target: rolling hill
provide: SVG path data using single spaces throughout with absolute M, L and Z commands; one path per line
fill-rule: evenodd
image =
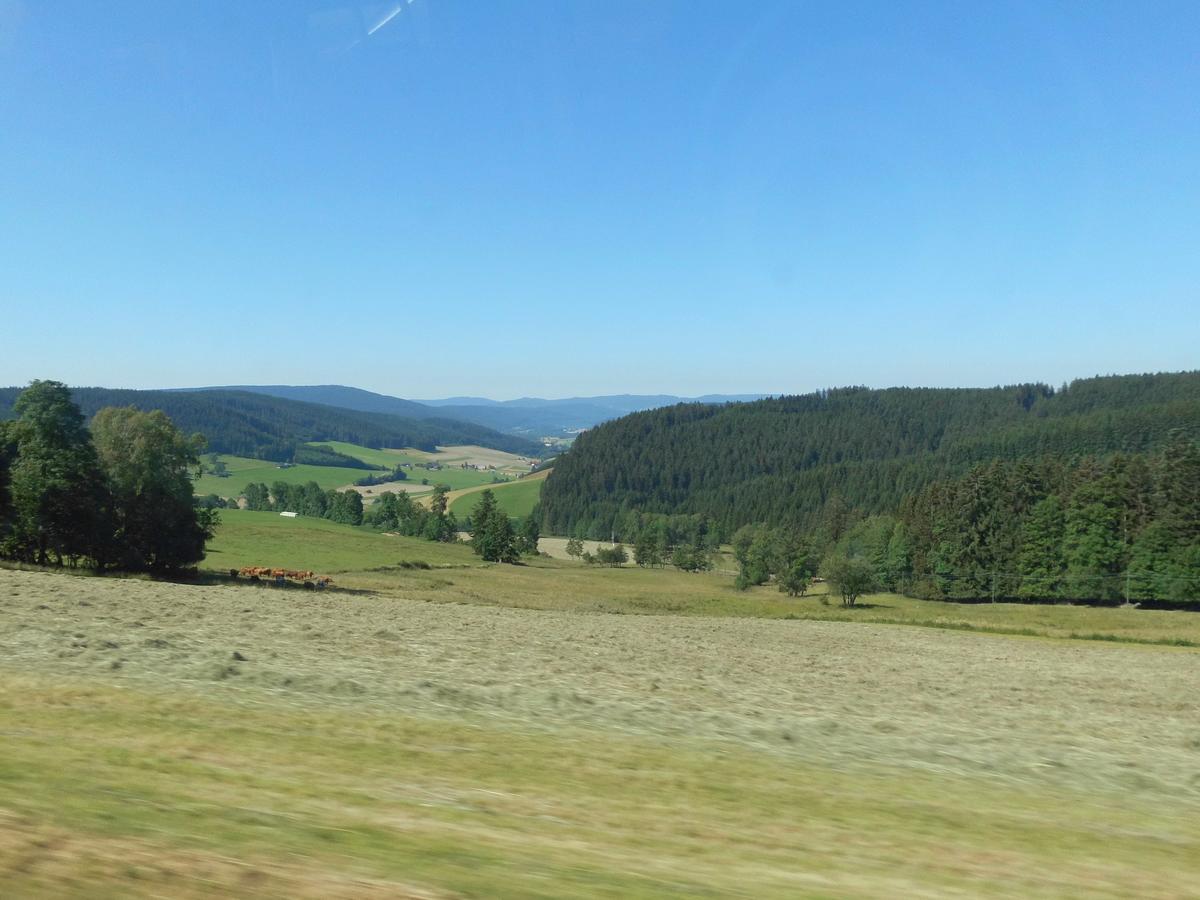
M 851 388 L 724 406 L 688 404 L 632 414 L 584 433 L 558 461 L 541 494 L 547 532 L 622 536 L 630 515 L 636 512 L 707 515 L 726 534 L 750 522 L 812 526 L 832 499 L 869 513 L 895 509 L 901 499 L 938 480 L 960 475 L 980 462 L 1155 450 L 1176 427 L 1200 431 L 1200 372 L 1100 377 L 1075 381 L 1057 391 L 1042 383 L 983 389 Z
M 369 412 L 270 396 L 247 391 L 214 390 L 192 391 L 151 391 L 86 387 L 72 389 L 73 398 L 88 418 L 105 406 L 135 406 L 142 409 L 162 409 L 183 431 L 204 433 L 211 451 L 284 462 L 290 459 L 298 445 L 314 441 L 342 441 L 373 448 L 390 447 L 412 447 L 431 451 L 440 445 L 477 445 L 534 457 L 542 452 L 540 445 L 472 423 L 442 417 L 408 418 L 381 412 Z M 0 388 L 0 419 L 11 417 L 13 403 L 23 388 Z
M 308 386 L 286 385 L 238 385 L 228 386 L 177 389 L 192 392 L 247 392 L 296 401 L 326 405 L 354 411 L 392 415 L 415 419 L 436 418 L 456 418 L 422 403 L 342 385 L 318 385 Z

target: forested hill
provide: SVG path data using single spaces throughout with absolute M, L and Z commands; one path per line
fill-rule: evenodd
M 851 388 L 723 406 L 687 404 L 629 415 L 586 432 L 558 461 L 542 492 L 543 525 L 553 533 L 621 534 L 634 512 L 708 515 L 726 536 L 742 524 L 761 522 L 806 527 L 814 524 L 831 497 L 867 513 L 895 510 L 904 497 L 937 480 L 962 474 L 975 464 L 989 460 L 1100 455 L 1115 451 L 1141 453 L 1159 447 L 1171 429 L 1183 427 L 1200 434 L 1200 372 L 1102 377 L 1076 381 L 1058 391 L 1040 383 L 985 389 Z
M 225 386 L 175 390 L 233 392 L 247 392 L 303 402 L 331 406 L 353 411 L 388 414 L 414 419 L 437 418 L 467 421 L 472 420 L 455 416 L 454 412 L 436 409 L 417 402 L 342 385 L 295 386 L 291 385 L 231 385 Z
M 411 419 L 393 415 L 364 412 L 237 391 L 148 391 L 99 388 L 71 388 L 72 397 L 87 418 L 106 406 L 135 406 L 143 410 L 162 409 L 184 433 L 200 432 L 206 436 L 212 451 L 279 461 L 290 460 L 297 445 L 310 441 L 337 440 L 373 447 L 415 447 L 432 451 L 436 445 L 474 444 L 532 456 L 541 455 L 542 446 L 518 437 L 503 434 L 472 423 L 440 418 Z M 0 419 L 12 417 L 12 405 L 23 388 L 0 388 Z

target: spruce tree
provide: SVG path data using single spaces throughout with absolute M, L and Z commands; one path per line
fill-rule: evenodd
M 1052 495 L 1034 506 L 1023 526 L 1021 548 L 1017 564 L 1021 577 L 1017 596 L 1028 599 L 1055 599 L 1062 596 L 1066 563 L 1063 552 L 1064 526 L 1064 513 L 1060 499 Z
M 471 543 L 475 553 L 487 561 L 516 563 L 519 559 L 515 535 L 508 517 L 498 506 L 493 492 L 488 489 L 481 492 L 480 498 L 471 515 L 472 524 Z
M 522 523 L 519 538 L 520 552 L 527 555 L 537 555 L 540 536 L 540 529 L 536 510 L 525 517 Z
M 1110 485 L 1097 480 L 1081 486 L 1073 496 L 1065 517 L 1063 550 L 1067 568 L 1066 576 L 1067 592 L 1073 598 L 1097 600 L 1115 600 L 1121 595 L 1122 587 L 1117 576 L 1123 569 L 1124 546 L 1121 540 L 1120 519 Z

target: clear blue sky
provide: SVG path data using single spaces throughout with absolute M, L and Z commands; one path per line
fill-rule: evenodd
M 797 391 L 842 384 L 981 385 L 1200 366 L 1200 4 L 998 2 L 922 4 L 409 0 L 377 2 L 0 2 L 0 385 L 49 376 L 77 384 L 141 387 L 234 383 L 345 383 L 404 396 Z

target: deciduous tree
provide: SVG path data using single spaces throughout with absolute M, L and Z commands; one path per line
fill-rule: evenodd
M 198 474 L 203 438 L 198 435 L 185 438 L 162 411 L 142 412 L 132 407 L 120 408 L 109 407 L 99 411 L 92 422 L 93 439 L 112 494 L 114 526 L 114 546 L 119 566 L 129 569 L 169 570 L 183 567 L 203 559 L 205 543 L 211 538 L 218 519 L 215 510 L 199 508 L 193 503 L 193 476 Z
M 876 583 L 876 576 L 869 562 L 861 557 L 852 557 L 837 552 L 826 557 L 822 565 L 822 574 L 833 590 L 839 592 L 844 606 L 854 606 L 859 596 L 875 589 Z
M 66 385 L 53 381 L 34 381 L 18 398 L 13 406 L 18 418 L 9 428 L 9 438 L 15 445 L 15 457 L 11 467 L 12 526 L 3 548 L 8 555 L 38 564 L 74 564 L 87 558 L 100 565 L 106 564 L 111 549 L 108 492 L 91 437 Z

